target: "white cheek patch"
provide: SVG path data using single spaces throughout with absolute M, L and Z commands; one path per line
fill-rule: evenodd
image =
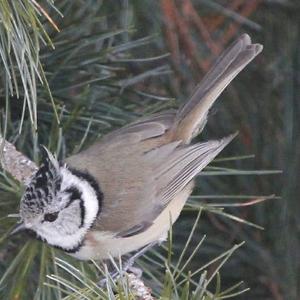
M 62 166 L 61 170 L 62 177 L 62 181 L 61 190 L 65 190 L 69 187 L 74 186 L 80 190 L 82 194 L 82 198 L 85 210 L 85 214 L 84 227 L 89 228 L 93 223 L 97 215 L 99 208 L 99 202 L 97 197 L 96 192 L 90 184 L 85 180 L 80 179 L 80 178 L 73 174 L 66 168 Z
M 36 231 L 44 239 L 51 245 L 59 247 L 65 250 L 71 250 L 79 246 L 82 242 L 85 235 L 94 222 L 99 210 L 99 203 L 96 192 L 89 182 L 80 178 L 74 174 L 65 167 L 61 167 L 60 172 L 62 177 L 61 190 L 62 193 L 69 188 L 76 187 L 81 193 L 81 198 L 84 208 L 84 218 L 82 227 L 81 225 L 81 216 L 76 213 L 81 211 L 79 200 L 74 201 L 74 203 L 60 211 L 59 216 L 62 220 L 56 224 L 55 223 L 47 222 L 42 223 Z M 67 234 L 70 232 L 75 232 L 71 234 Z M 64 224 L 64 218 L 66 223 Z M 78 205 L 78 207 L 74 206 Z

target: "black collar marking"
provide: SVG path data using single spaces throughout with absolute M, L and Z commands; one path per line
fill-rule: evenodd
M 68 170 L 74 175 L 80 178 L 81 179 L 86 181 L 91 185 L 94 190 L 95 191 L 98 202 L 98 209 L 97 216 L 99 215 L 102 209 L 102 204 L 104 195 L 103 194 L 101 190 L 99 185 L 96 180 L 91 174 L 86 171 L 81 171 L 68 166 Z
M 97 216 L 99 215 L 102 209 L 103 195 L 99 185 L 96 180 L 91 174 L 86 171 L 81 171 L 74 168 L 68 166 L 68 170 L 74 175 L 78 177 L 83 180 L 87 181 L 95 191 L 98 202 L 98 209 Z M 70 249 L 66 249 L 58 246 L 54 246 L 54 247 L 62 250 L 69 254 L 78 252 L 83 245 L 85 240 L 84 237 L 77 245 Z M 85 211 L 82 199 L 80 196 L 81 217 L 83 223 Z M 70 187 L 73 188 L 75 187 Z M 92 223 L 91 226 L 93 225 Z

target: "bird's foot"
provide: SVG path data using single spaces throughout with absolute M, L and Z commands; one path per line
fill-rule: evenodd
M 114 270 L 111 272 L 109 272 L 109 275 L 101 279 L 98 283 L 99 286 L 103 288 L 107 285 L 108 281 L 108 280 L 113 281 L 114 281 L 121 277 L 126 273 L 133 273 L 137 278 L 141 278 L 142 274 L 142 270 L 136 267 L 133 267 L 135 260 L 141 256 L 156 244 L 156 242 L 154 242 L 147 245 L 139 250 L 122 264 L 122 268 L 118 269 L 112 264 L 114 266 Z M 107 268 L 107 263 L 106 265 L 106 270 Z

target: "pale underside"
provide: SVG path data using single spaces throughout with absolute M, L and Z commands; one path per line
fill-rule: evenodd
M 86 240 L 83 247 L 77 252 L 73 256 L 79 259 L 85 260 L 92 259 L 109 259 L 110 257 L 118 257 L 124 254 L 134 251 L 143 247 L 148 244 L 155 242 L 163 242 L 167 237 L 167 233 L 170 227 L 177 219 L 184 205 L 192 190 L 193 183 L 190 183 L 181 191 L 153 221 L 153 223 L 145 230 L 133 235 L 126 237 L 121 237 L 115 236 L 113 232 L 91 231 L 87 234 Z

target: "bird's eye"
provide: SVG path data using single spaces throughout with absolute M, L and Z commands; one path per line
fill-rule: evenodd
M 58 212 L 53 212 L 55 213 L 49 213 L 45 214 L 44 219 L 44 221 L 53 222 L 57 219 L 58 215 Z

